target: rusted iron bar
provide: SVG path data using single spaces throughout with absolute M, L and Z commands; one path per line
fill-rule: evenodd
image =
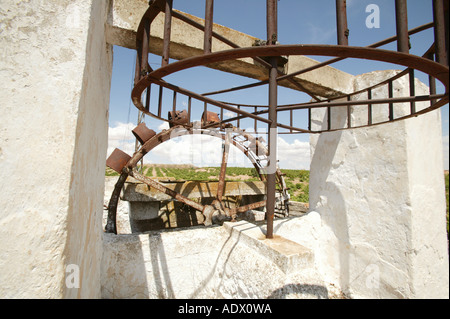
M 414 69 L 409 69 L 409 86 L 410 96 L 415 96 L 415 82 Z M 412 101 L 410 103 L 410 113 L 413 114 L 415 113 L 416 107 L 415 103 L 416 102 Z
M 351 105 L 347 105 L 347 127 L 350 128 L 352 127 L 351 114 Z M 347 101 L 350 101 L 351 99 L 350 95 L 347 96 Z
M 158 117 L 161 117 L 162 109 L 163 90 L 163 87 L 161 86 L 159 86 L 158 104 Z
M 226 170 L 230 145 L 230 138 L 231 140 L 230 132 L 225 132 L 225 136 L 223 145 L 222 160 L 220 172 L 216 198 L 220 201 L 222 201 L 222 198 L 224 191 L 225 184 Z
M 389 102 L 389 121 L 393 121 L 394 119 L 394 104 L 391 100 L 391 102 Z M 393 99 L 393 81 L 389 81 L 388 84 L 388 94 L 389 98 Z
M 145 19 L 144 24 L 144 29 L 142 41 L 142 47 L 140 61 L 140 78 L 146 75 L 149 70 L 147 69 L 148 63 L 149 44 L 150 34 L 150 21 L 147 19 Z
M 267 226 L 266 238 L 273 238 L 273 222 L 275 207 L 276 178 L 275 169 L 277 162 L 277 85 L 278 87 L 277 80 L 278 73 L 277 66 L 277 56 L 271 56 L 269 60 L 271 67 L 269 73 L 269 106 L 268 115 L 270 122 L 268 126 L 269 170 L 267 176 L 266 189 L 266 204 Z M 268 46 L 274 46 L 277 41 L 277 0 L 267 0 L 267 42 Z
M 407 5 L 406 0 L 395 0 L 396 25 L 397 41 L 397 51 L 407 53 L 409 52 L 409 43 L 408 28 L 407 9 Z
M 129 175 L 153 188 L 154 188 L 161 192 L 166 194 L 183 203 L 190 206 L 199 211 L 203 213 L 204 206 L 184 196 L 156 181 L 141 174 L 133 170 L 129 170 Z
M 149 85 L 146 90 L 146 93 L 145 108 L 148 113 L 150 110 L 150 103 L 151 85 Z
M 161 66 L 165 66 L 169 63 L 170 51 L 171 26 L 172 14 L 173 0 L 166 0 L 164 13 L 165 11 L 164 29 L 163 40 L 163 44 L 162 59 Z
M 174 90 L 181 94 L 194 98 L 200 101 L 220 107 L 225 109 L 242 115 L 245 117 L 249 117 L 253 119 L 257 118 L 256 119 L 265 123 L 269 123 L 270 120 L 260 117 L 248 112 L 241 110 L 239 110 L 224 103 L 205 97 L 193 92 L 174 85 L 164 81 L 156 78 L 152 78 L 151 81 L 161 86 L 161 87 L 165 87 L 169 89 Z M 135 92 L 132 96 L 136 96 L 136 100 L 133 100 L 133 102 L 136 106 L 140 104 L 140 102 L 138 98 L 139 94 Z M 135 86 L 133 90 L 134 91 L 140 90 L 142 88 Z M 168 66 L 173 64 L 173 63 Z
M 236 210 L 236 212 L 241 213 L 243 213 L 249 210 L 250 210 L 262 207 L 266 205 L 266 201 L 264 200 L 265 201 L 261 201 L 246 205 L 238 207 Z
M 213 20 L 213 12 L 214 0 L 205 0 L 205 17 L 204 38 L 204 53 L 206 54 L 211 52 L 212 46 L 212 42 Z
M 192 101 L 192 97 L 189 96 L 188 99 L 188 115 L 187 113 L 188 119 L 188 123 L 191 123 L 191 113 Z
M 295 104 L 287 106 L 279 106 L 277 111 L 285 111 L 291 109 L 295 110 L 298 109 L 312 109 L 314 108 L 343 106 L 352 105 L 366 105 L 372 103 L 380 104 L 389 103 L 408 103 L 412 101 L 416 102 L 427 101 L 433 99 L 449 98 L 447 94 L 435 94 L 428 96 L 428 95 L 404 97 L 387 98 L 372 100 L 366 100 L 344 101 L 328 102 L 308 104 Z M 267 113 L 267 109 L 259 112 L 260 114 Z
M 175 91 L 173 91 L 173 97 L 172 110 L 175 114 L 176 111 L 176 102 L 177 92 Z
M 331 130 L 331 107 L 329 106 L 327 106 L 327 130 Z
M 337 33 L 337 39 L 338 45 L 348 45 L 348 40 L 349 32 L 347 24 L 347 17 L 346 0 L 336 0 L 336 11 Z
M 372 109 L 372 103 L 369 103 L 368 106 L 368 125 L 371 125 L 372 123 L 373 110 Z M 372 90 L 369 88 L 367 91 L 368 96 L 368 100 L 371 100 L 372 98 Z
M 446 47 L 446 36 L 445 21 L 445 17 L 444 0 L 433 0 L 433 14 L 434 26 L 435 48 L 435 53 L 436 61 L 444 65 L 448 65 L 448 59 L 447 55 L 448 53 Z

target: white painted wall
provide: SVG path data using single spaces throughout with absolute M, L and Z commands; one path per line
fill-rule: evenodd
M 415 118 L 373 127 L 311 135 L 310 208 L 319 214 L 321 226 L 315 235 L 321 243 L 315 253 L 326 280 L 335 283 L 350 297 L 389 298 L 448 298 L 449 277 L 448 268 L 448 253 L 445 222 L 445 208 L 440 110 Z M 396 71 L 379 71 L 355 77 L 354 89 L 361 89 L 394 75 Z M 404 96 L 409 93 L 407 77 L 403 77 L 394 84 L 394 96 Z M 313 125 L 326 126 L 326 116 L 324 110 L 313 110 Z M 332 121 L 345 124 L 347 113 L 345 108 L 332 112 Z M 360 108 L 351 116 L 354 123 L 367 119 L 366 108 Z M 387 117 L 387 105 L 376 105 L 376 117 Z M 416 80 L 416 94 L 427 94 L 428 88 Z M 374 96 L 387 97 L 387 87 L 373 91 Z M 405 104 L 401 112 L 409 112 L 409 104 Z M 424 107 L 417 103 L 417 109 Z
M 1 55 L 0 64 L 1 89 L 0 102 L 0 177 L 1 183 L 0 204 L 0 296 L 4 298 L 29 298 L 98 297 L 100 293 L 101 224 L 104 180 L 104 164 L 106 155 L 108 110 L 112 55 L 111 47 L 106 44 L 104 31 L 109 1 L 20 1 L 4 0 L 1 5 L 0 18 L 2 33 L 0 40 Z M 67 264 L 76 264 L 80 270 L 80 289 L 65 289 L 66 269 Z

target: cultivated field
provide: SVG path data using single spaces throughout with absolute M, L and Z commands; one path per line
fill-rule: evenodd
M 159 180 L 174 181 L 192 180 L 201 181 L 218 181 L 220 167 L 205 167 L 199 168 L 187 165 L 153 165 L 144 165 L 142 172 L 146 175 Z M 309 171 L 305 170 L 282 169 L 282 172 L 285 173 L 285 180 L 291 196 L 291 200 L 305 203 L 309 203 Z M 226 181 L 254 181 L 258 180 L 258 176 L 254 168 L 234 167 L 227 167 Z M 447 232 L 449 232 L 449 171 L 445 171 L 446 202 L 447 204 Z M 119 174 L 106 167 L 106 176 L 115 176 Z
M 163 181 L 182 181 L 186 180 L 203 181 L 218 181 L 220 171 L 220 167 L 201 167 L 201 168 L 185 165 L 145 165 L 142 169 L 142 173 L 147 176 Z M 309 171 L 305 170 L 300 170 L 282 169 L 282 173 L 286 174 L 284 177 L 291 196 L 291 200 L 305 203 L 309 203 Z M 258 174 L 254 168 L 236 167 L 227 167 L 226 176 L 226 181 L 255 181 L 259 180 Z M 114 176 L 119 174 L 106 167 L 106 176 Z

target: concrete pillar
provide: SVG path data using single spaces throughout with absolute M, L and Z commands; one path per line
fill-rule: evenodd
M 83 0 L 65 1 L 20 1 L 4 0 L 0 12 L 1 37 L 0 80 L 2 87 L 0 101 L 0 203 L 0 297 L 7 298 L 100 298 L 100 267 L 102 243 L 102 214 L 104 179 L 104 165 L 106 157 L 109 95 L 112 61 L 112 47 L 106 43 L 104 30 L 110 1 Z
M 315 253 L 326 281 L 337 284 L 351 298 L 449 298 L 448 252 L 445 216 L 445 192 L 443 172 L 441 124 L 440 110 L 414 118 L 373 127 L 311 135 L 310 208 L 321 216 L 320 236 L 316 234 L 320 243 Z M 359 90 L 393 76 L 396 71 L 378 71 L 354 77 L 354 89 Z M 394 97 L 409 95 L 408 75 L 394 82 Z M 332 125 L 346 125 L 347 117 L 346 107 L 331 110 Z M 367 107 L 353 107 L 352 119 L 354 125 L 367 121 Z M 326 110 L 313 110 L 313 128 L 327 126 Z M 374 105 L 374 122 L 382 118 L 388 119 L 388 105 Z M 373 98 L 388 97 L 387 86 L 372 91 Z M 416 79 L 416 95 L 427 94 L 428 88 Z M 408 114 L 410 105 L 405 103 L 394 115 Z M 423 103 L 416 103 L 417 111 L 424 107 Z M 364 94 L 359 98 L 364 99 L 368 96 Z

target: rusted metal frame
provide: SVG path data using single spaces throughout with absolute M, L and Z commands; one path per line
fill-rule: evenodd
M 348 45 L 348 40 L 349 32 L 347 24 L 347 17 L 346 0 L 336 0 L 336 12 L 337 34 L 337 39 L 338 45 Z
M 418 111 L 413 115 L 410 114 L 403 116 L 395 118 L 393 121 L 386 120 L 381 122 L 373 123 L 370 125 L 365 125 L 355 126 L 352 128 L 360 128 L 371 127 L 399 121 L 414 117 L 416 117 L 420 115 L 436 109 L 448 103 L 449 101 L 448 96 L 445 96 L 445 97 L 437 102 L 429 108 Z M 348 128 L 334 128 L 336 129 L 326 130 L 311 131 L 307 133 L 314 134 L 319 134 L 325 132 L 333 132 L 345 130 Z M 409 100 L 405 102 L 410 102 L 410 100 Z
M 448 53 L 446 47 L 446 38 L 445 19 L 444 0 L 433 0 L 433 11 L 434 29 L 435 45 L 436 49 L 435 51 L 436 61 L 444 65 L 448 66 L 448 59 L 447 55 Z
M 108 209 L 107 222 L 105 226 L 105 232 L 108 233 L 112 233 L 117 234 L 117 222 L 116 224 L 117 208 L 118 202 L 121 190 L 128 176 L 128 173 L 126 173 L 122 172 L 118 180 L 115 185 L 108 205 Z
M 171 30 L 172 10 L 173 4 L 173 0 L 166 0 L 164 12 L 165 12 L 164 28 L 163 41 L 163 46 L 162 57 L 161 66 L 165 66 L 169 63 L 170 53 L 170 46 Z
M 149 7 L 144 14 L 140 22 L 136 32 L 136 46 L 138 49 L 139 39 L 142 39 L 142 35 L 144 31 L 144 21 L 147 20 L 151 23 L 156 17 L 160 12 L 165 10 L 166 0 L 154 0 L 149 3 Z
M 241 48 L 216 52 L 206 55 L 192 57 L 172 63 L 165 67 L 154 71 L 147 75 L 147 77 L 160 78 L 185 69 L 212 63 L 248 57 L 261 56 L 302 55 L 308 55 L 333 56 L 364 59 L 393 63 L 401 65 L 419 70 L 429 74 L 434 74 L 446 87 L 449 81 L 446 77 L 449 68 L 442 65 L 417 56 L 405 53 L 387 50 L 364 47 L 341 46 L 331 45 L 277 45 L 275 46 L 265 46 Z M 147 82 L 146 77 L 141 81 L 143 86 Z
M 399 97 L 365 100 L 338 101 L 334 102 L 330 101 L 331 102 L 325 101 L 322 103 L 316 103 L 313 105 L 306 105 L 302 104 L 286 106 L 279 106 L 277 111 L 285 111 L 291 109 L 295 110 L 300 109 L 309 109 L 326 107 L 330 106 L 331 107 L 345 106 L 349 105 L 353 106 L 358 105 L 366 105 L 370 103 L 374 104 L 397 103 L 408 103 L 412 101 L 416 102 L 427 101 L 434 99 L 448 98 L 448 94 L 436 94 L 434 95 L 408 96 L 409 97 Z M 265 113 L 268 111 L 260 111 L 260 113 Z
M 184 196 L 169 188 L 158 182 L 139 173 L 133 170 L 130 170 L 129 175 L 138 180 L 148 185 L 169 196 L 170 196 L 178 201 L 190 206 L 199 211 L 203 213 L 205 206 L 202 205 Z
M 401 52 L 408 53 L 410 48 L 409 45 L 408 27 L 407 10 L 407 5 L 406 0 L 395 0 L 396 27 L 396 31 L 398 39 L 397 40 L 397 51 Z
M 133 102 L 138 108 L 142 108 L 139 98 L 143 88 L 147 85 L 147 82 L 154 83 L 167 88 L 178 92 L 184 95 L 189 96 L 203 102 L 217 106 L 225 109 L 229 111 L 234 112 L 253 119 L 256 119 L 269 124 L 270 120 L 260 117 L 248 112 L 233 107 L 215 100 L 202 96 L 198 94 L 174 85 L 157 78 L 146 77 L 139 82 L 133 89 L 132 96 Z M 173 64 L 178 62 L 174 62 Z
M 222 201 L 222 197 L 224 192 L 225 184 L 226 171 L 228 159 L 230 144 L 230 138 L 231 140 L 230 132 L 225 132 L 223 147 L 221 167 L 219 177 L 217 192 L 216 197 L 219 201 Z
M 279 76 L 277 79 L 278 82 L 299 75 L 312 71 L 331 64 L 347 59 L 344 57 L 338 57 L 340 58 L 335 58 L 322 62 L 310 67 L 294 72 L 284 75 Z M 211 95 L 225 93 L 259 86 L 263 85 L 268 84 L 268 80 L 263 80 L 265 81 L 261 81 L 245 85 L 227 89 L 218 91 L 210 92 L 201 95 Z M 388 44 L 397 40 L 397 36 L 391 37 L 367 46 L 369 48 L 376 48 Z M 412 29 L 408 31 L 408 35 L 412 35 L 430 28 L 435 24 L 431 22 Z
M 205 31 L 205 27 L 199 23 L 180 13 L 173 10 L 173 16 L 183 21 L 200 30 Z M 212 31 L 211 35 L 226 44 L 234 48 L 241 48 L 238 45 L 226 38 Z M 291 83 L 298 87 L 302 91 L 308 94 L 316 100 L 319 100 L 314 94 L 299 83 L 292 79 L 288 79 Z M 270 69 L 270 64 L 259 57 L 251 57 L 256 61 L 268 69 Z M 280 74 L 284 74 L 280 70 L 276 70 Z M 207 95 L 212 95 L 210 94 L 204 94 Z
M 344 55 L 357 58 L 365 58 L 400 64 L 411 67 L 432 75 L 440 80 L 448 88 L 448 78 L 445 77 L 448 75 L 448 68 L 436 63 L 414 56 L 407 54 L 378 49 L 367 48 L 341 47 L 323 45 L 319 46 L 298 45 L 282 46 L 270 46 L 271 51 L 278 51 L 284 50 L 283 54 L 304 54 L 327 55 Z M 254 55 L 263 55 L 268 53 L 261 51 L 266 51 L 269 47 L 254 47 L 231 50 L 234 57 L 239 58 Z M 189 66 L 185 60 L 173 63 L 168 65 L 173 69 L 166 73 L 172 73 L 196 64 L 201 65 L 198 60 L 198 57 L 189 58 Z M 227 52 L 223 52 L 208 54 L 208 60 L 225 60 L 230 58 L 230 55 L 226 56 Z M 234 112 L 239 113 L 234 108 Z M 199 96 L 200 101 L 203 97 Z M 280 52 L 275 52 L 275 55 Z M 332 47 L 333 50 L 331 54 Z
M 214 0 L 205 0 L 205 17 L 204 38 L 204 54 L 207 54 L 211 52 L 212 44 L 213 19 L 213 12 Z

